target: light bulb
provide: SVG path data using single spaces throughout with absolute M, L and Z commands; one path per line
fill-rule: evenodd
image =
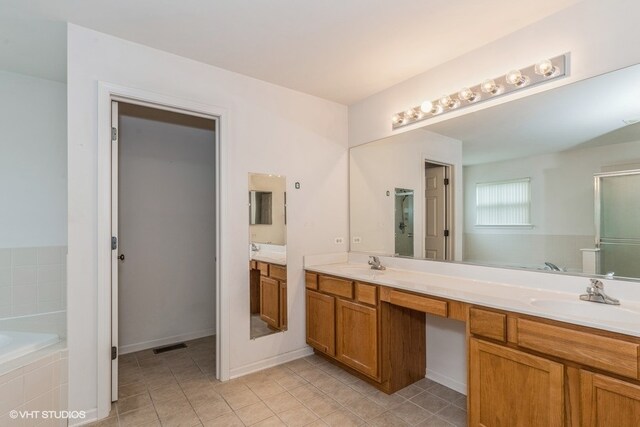
M 453 99 L 448 95 L 444 95 L 439 99 L 439 103 L 442 107 L 446 108 L 451 109 L 457 108 L 460 105 L 459 100 L 455 100 Z
M 521 72 L 518 70 L 512 70 L 507 73 L 505 77 L 505 80 L 510 84 L 520 87 L 524 86 L 529 83 L 529 79 L 527 76 L 523 76 Z
M 420 109 L 423 113 L 431 113 L 433 109 L 433 104 L 431 101 L 427 100 L 421 104 Z
M 392 116 L 392 122 L 395 124 L 397 124 L 401 122 L 402 120 L 402 118 L 400 114 L 396 114 Z
M 490 79 L 487 79 L 481 84 L 481 88 L 482 92 L 487 93 L 492 95 L 496 95 L 502 92 L 503 89 L 502 86 L 496 84 L 494 80 Z
M 545 77 L 549 77 L 557 72 L 557 68 L 553 65 L 551 61 L 546 59 L 537 63 L 534 68 L 536 74 L 541 75 Z
M 458 94 L 458 98 L 462 101 L 466 101 L 471 103 L 475 102 L 480 99 L 480 95 L 474 92 L 470 89 L 466 87 L 462 89 L 461 89 Z

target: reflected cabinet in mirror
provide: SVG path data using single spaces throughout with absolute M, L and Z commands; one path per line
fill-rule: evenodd
M 352 148 L 350 154 L 350 222 L 352 251 L 498 266 L 591 275 L 613 273 L 617 277 L 640 278 L 640 89 L 640 64 L 478 111 Z
M 249 261 L 250 335 L 252 339 L 287 330 L 287 277 L 286 254 L 286 180 L 283 176 L 249 173 L 249 206 L 250 220 Z

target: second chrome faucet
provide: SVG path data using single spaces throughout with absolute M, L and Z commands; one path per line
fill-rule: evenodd
M 370 256 L 369 259 L 368 263 L 371 267 L 371 269 L 376 270 L 384 270 L 387 268 L 386 267 L 382 265 L 380 260 L 379 257 L 375 256 Z

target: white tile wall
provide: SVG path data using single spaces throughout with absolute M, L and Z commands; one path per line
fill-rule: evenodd
M 11 410 L 24 411 L 66 411 L 68 399 L 68 359 L 67 350 L 58 349 L 41 357 L 34 361 L 0 376 L 0 426 L 67 426 L 67 420 L 41 417 L 24 419 L 22 418 L 14 419 L 10 416 Z
M 46 313 L 65 310 L 66 306 L 66 246 L 55 246 L 57 247 L 17 248 L 0 249 L 0 319 L 21 316 Z

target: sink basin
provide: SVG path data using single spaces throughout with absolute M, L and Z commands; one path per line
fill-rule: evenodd
M 583 301 L 549 300 L 534 300 L 529 303 L 535 307 L 550 312 L 593 320 L 599 320 L 617 323 L 622 323 L 627 324 L 631 323 L 640 325 L 640 311 L 623 308 L 624 307 Z
M 374 270 L 367 266 L 353 265 L 355 266 L 344 266 L 339 268 L 346 274 L 357 274 L 369 276 L 376 276 L 384 274 L 385 270 Z

